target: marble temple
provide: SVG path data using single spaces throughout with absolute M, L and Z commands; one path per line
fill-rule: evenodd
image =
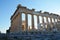
M 19 4 L 17 7 L 16 11 L 14 13 L 11 17 L 10 19 L 11 21 L 11 25 L 9 29 L 9 32 L 12 33 L 17 32 L 28 31 L 32 30 L 33 31 L 37 30 L 38 31 L 60 31 L 60 25 L 59 27 L 60 23 L 60 15 L 59 15 L 52 13 L 39 11 L 35 11 L 35 9 L 29 9 L 26 7 Z M 31 16 L 31 27 L 33 28 L 29 28 L 28 25 L 28 14 L 32 15 Z M 36 29 L 34 25 L 35 25 L 34 20 L 34 14 L 37 18 L 37 26 L 38 24 L 37 28 L 39 29 Z M 25 15 L 25 20 L 23 22 L 22 17 L 22 13 L 26 14 Z M 43 17 L 42 18 L 42 23 L 40 23 L 40 19 L 39 16 Z M 46 23 L 45 21 L 44 16 L 46 19 Z M 50 19 L 50 23 L 49 21 Z

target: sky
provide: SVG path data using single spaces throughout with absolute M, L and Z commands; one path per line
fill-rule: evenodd
M 60 0 L 0 0 L 0 30 L 2 33 L 6 33 L 6 30 L 9 29 L 11 22 L 10 24 L 11 19 L 10 21 L 11 14 L 12 16 L 15 11 L 18 4 L 22 4 L 20 5 L 25 6 L 30 9 L 34 8 L 36 11 L 41 11 L 39 10 L 46 11 L 52 13 L 54 13 L 60 15 Z

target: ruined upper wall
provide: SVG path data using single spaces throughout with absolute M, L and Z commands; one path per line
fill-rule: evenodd
M 35 11 L 35 9 L 28 9 L 27 7 L 21 6 L 20 3 L 17 7 L 16 11 L 14 13 L 11 17 L 11 19 L 15 17 L 13 16 L 19 13 L 16 12 L 25 13 L 37 15 L 43 16 L 47 17 L 45 16 L 53 17 L 57 18 L 58 16 L 60 19 L 60 16 L 56 14 L 52 13 L 39 11 Z
M 13 15 L 12 15 L 10 19 L 14 18 L 13 17 L 17 12 L 17 11 L 23 13 L 32 13 L 32 12 L 36 10 L 34 9 L 29 9 L 26 7 L 20 5 L 20 3 L 17 7 L 17 8 Z

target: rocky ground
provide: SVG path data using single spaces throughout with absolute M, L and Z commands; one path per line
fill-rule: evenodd
M 0 40 L 60 40 L 60 33 L 27 33 L 29 34 L 21 33 L 22 34 L 18 33 L 6 34 L 4 34 L 0 33 Z

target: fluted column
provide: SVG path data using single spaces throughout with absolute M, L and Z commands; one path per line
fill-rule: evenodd
M 39 19 L 39 15 L 37 15 L 37 26 L 39 31 L 40 27 L 39 24 L 40 26 Z
M 50 20 L 51 24 L 50 22 L 51 28 L 52 29 L 53 28 L 52 19 L 50 16 Z
M 50 21 L 52 24 L 52 18 L 50 16 Z
M 54 19 L 54 24 L 55 22 L 55 17 Z
M 19 23 L 20 27 L 19 28 L 21 32 L 22 30 L 22 13 L 20 13 L 20 19 Z
M 46 17 L 47 27 L 48 29 L 48 25 L 49 21 L 48 23 L 48 17 Z
M 26 31 L 28 31 L 28 14 L 25 14 L 26 26 Z
M 55 18 L 54 17 L 54 27 L 56 24 Z
M 46 17 L 47 24 L 48 22 L 49 24 L 48 20 L 48 17 Z
M 44 18 L 42 15 L 42 23 L 44 28 L 43 31 L 46 31 L 45 27 Z
M 32 13 L 31 16 L 32 20 L 31 21 L 32 25 L 32 29 L 34 29 L 34 15 Z
M 44 23 L 44 17 L 42 15 L 42 23 Z
M 57 21 L 58 23 L 58 18 Z
M 54 20 L 53 31 L 57 31 L 57 27 L 55 17 Z
M 39 15 L 37 15 L 37 24 L 39 24 Z

